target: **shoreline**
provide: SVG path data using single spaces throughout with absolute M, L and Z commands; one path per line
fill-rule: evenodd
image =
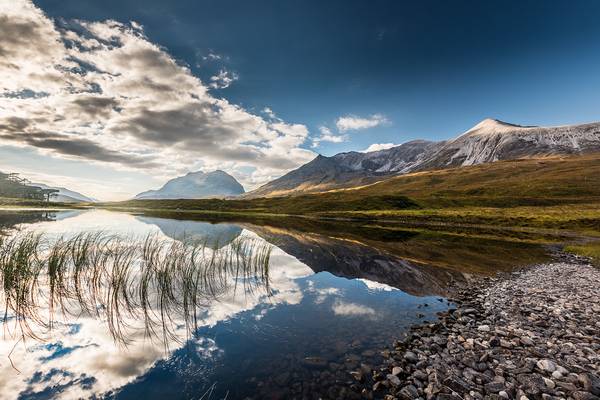
M 351 388 L 358 398 L 375 399 L 519 399 L 557 399 L 600 400 L 600 280 L 600 269 L 591 265 L 587 258 L 560 252 L 548 263 L 534 265 L 491 278 L 478 278 L 466 286 L 453 288 L 451 302 L 457 306 L 440 313 L 437 321 L 413 326 L 404 336 L 389 348 L 381 351 L 385 362 L 369 371 L 349 371 L 354 381 Z

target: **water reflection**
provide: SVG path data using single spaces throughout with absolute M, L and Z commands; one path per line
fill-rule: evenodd
M 175 240 L 195 245 L 206 245 L 212 248 L 220 248 L 227 245 L 240 236 L 243 229 L 236 225 L 224 223 L 218 224 L 213 224 L 206 222 L 179 220 L 164 218 L 145 216 L 136 216 L 137 219 L 145 223 L 157 226 L 163 234 Z
M 0 343 L 0 388 L 0 398 L 78 398 L 101 397 L 130 399 L 147 398 L 275 398 L 304 397 L 341 398 L 349 377 L 347 371 L 364 363 L 378 363 L 380 355 L 373 350 L 384 347 L 414 322 L 432 317 L 447 304 L 441 300 L 449 283 L 468 279 L 469 275 L 495 267 L 495 251 L 508 260 L 528 261 L 538 253 L 533 247 L 487 240 L 479 243 L 491 256 L 477 255 L 475 243 L 449 236 L 347 225 L 319 224 L 318 230 L 305 221 L 271 221 L 267 224 L 247 223 L 213 224 L 201 221 L 180 221 L 159 216 L 139 216 L 103 211 L 82 212 L 18 216 L 1 213 L 0 218 L 14 233 L 42 232 L 50 240 L 64 237 L 67 241 L 89 232 L 143 239 L 149 235 L 164 244 L 160 254 L 169 254 L 179 268 L 175 278 L 164 286 L 168 262 L 161 258 L 154 261 L 152 294 L 145 303 L 139 302 L 145 268 L 132 260 L 124 286 L 114 273 L 80 276 L 80 282 L 102 282 L 100 297 L 86 297 L 82 307 L 75 287 L 64 285 L 62 292 L 68 294 L 60 307 L 54 307 L 52 331 L 43 330 L 44 341 L 33 340 L 15 328 L 16 318 L 8 315 L 3 324 L 4 336 Z M 206 244 L 206 261 L 214 254 L 239 254 L 237 244 L 249 240 L 258 245 L 274 246 L 265 268 L 235 268 L 237 261 L 226 268 L 198 268 L 205 274 L 190 273 L 189 247 Z M 37 311 L 44 321 L 50 320 L 50 289 L 46 283 L 38 286 Z M 184 307 L 186 293 L 204 293 L 191 313 Z M 136 247 L 130 258 L 146 263 L 137 241 L 117 244 Z M 135 300 L 133 304 L 105 301 L 117 293 Z M 106 271 L 114 271 L 114 258 L 117 252 L 112 251 Z M 120 309 L 116 315 L 107 309 L 116 305 Z M 167 321 L 169 329 L 165 331 L 161 323 Z

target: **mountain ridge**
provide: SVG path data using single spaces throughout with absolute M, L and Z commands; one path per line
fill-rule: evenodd
M 351 152 L 339 153 L 329 157 L 319 155 L 308 163 L 244 195 L 245 198 L 266 197 L 311 193 L 373 183 L 382 179 L 411 172 L 480 164 L 504 160 L 539 157 L 583 154 L 600 151 L 600 122 L 549 127 L 518 125 L 490 118 L 486 118 L 468 130 L 452 139 L 441 141 L 413 140 L 391 148 L 367 153 Z

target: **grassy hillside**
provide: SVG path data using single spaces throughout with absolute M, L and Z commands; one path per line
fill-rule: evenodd
M 501 207 L 550 205 L 597 202 L 600 198 L 600 153 L 591 156 L 564 158 L 530 159 L 526 160 L 504 161 L 494 163 L 409 174 L 389 179 L 363 187 L 344 190 L 348 199 L 372 196 L 396 195 L 400 194 L 416 200 L 420 204 L 425 207 L 469 206 L 486 206 Z

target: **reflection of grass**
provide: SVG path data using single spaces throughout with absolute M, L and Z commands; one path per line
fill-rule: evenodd
M 590 204 L 574 204 L 537 207 L 525 206 L 505 208 L 493 207 L 463 207 L 433 208 L 410 210 L 378 210 L 337 213 L 333 212 L 327 213 L 321 213 L 321 216 L 340 217 L 350 217 L 366 220 L 390 220 L 408 222 L 484 225 L 495 226 L 548 228 L 557 229 L 576 229 L 582 231 L 599 232 L 600 222 L 600 203 L 592 203 Z
M 591 258 L 593 264 L 600 266 L 600 242 L 597 241 L 576 245 L 570 245 L 565 247 L 565 250 L 569 252 Z
M 114 339 L 126 345 L 129 322 L 143 320 L 145 335 L 151 337 L 162 335 L 163 339 L 178 339 L 173 329 L 183 321 L 188 333 L 193 333 L 198 326 L 197 316 L 213 302 L 235 290 L 245 292 L 261 289 L 269 295 L 268 268 L 271 247 L 254 240 L 237 238 L 230 246 L 213 251 L 203 244 L 192 246 L 151 236 L 142 241 L 93 233 L 89 233 L 48 243 L 36 234 L 19 235 L 4 239 L 0 244 L 0 279 L 4 300 L 4 329 L 11 318 L 22 336 L 40 337 L 36 328 L 52 330 L 55 313 L 94 316 L 105 320 Z M 47 308 L 48 316 L 42 313 Z

